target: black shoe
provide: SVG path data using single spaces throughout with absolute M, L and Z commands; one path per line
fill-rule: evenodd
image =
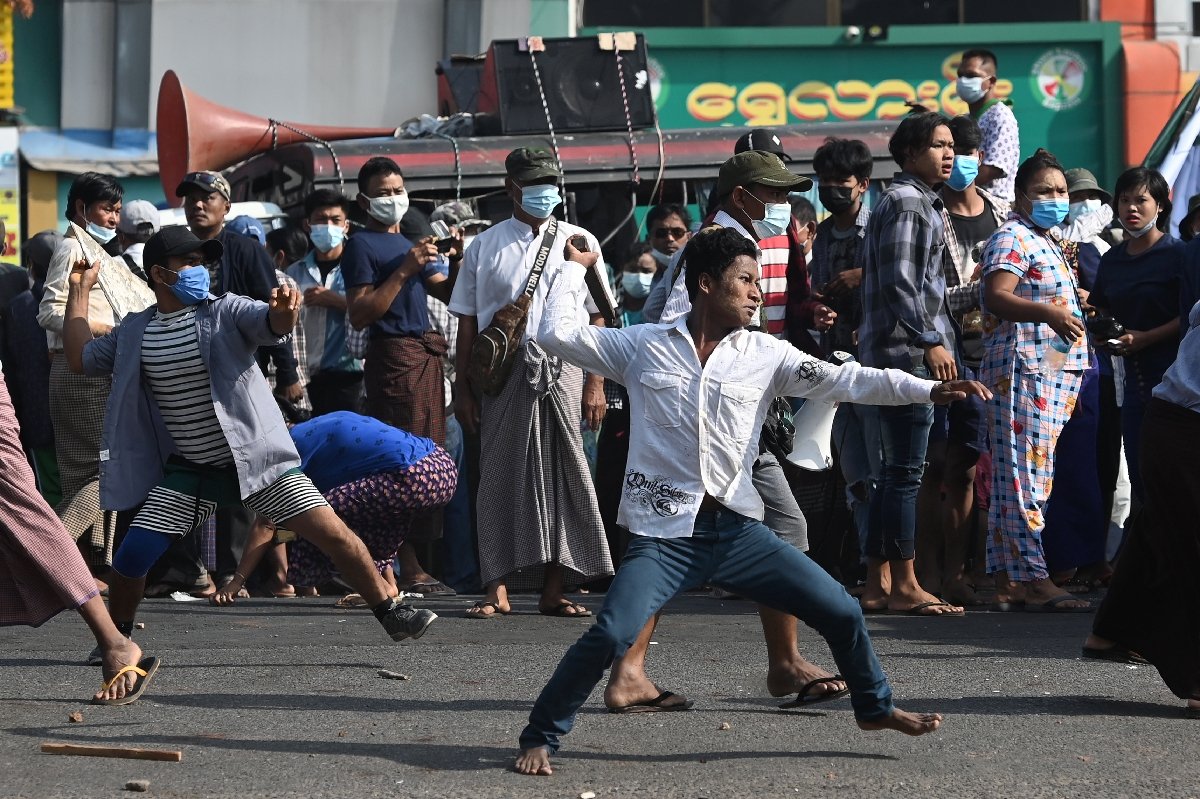
M 395 601 L 392 607 L 384 617 L 380 620 L 385 630 L 395 642 L 410 638 L 416 639 L 422 636 L 437 617 L 435 613 L 429 610 L 416 608 L 408 604 Z

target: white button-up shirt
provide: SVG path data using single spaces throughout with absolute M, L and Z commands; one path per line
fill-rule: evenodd
M 486 328 L 497 311 L 516 300 L 524 291 L 545 231 L 544 224 L 536 234 L 530 226 L 512 217 L 481 232 L 467 248 L 452 293 L 449 309 L 455 316 L 476 316 L 479 331 Z M 600 244 L 592 234 L 580 227 L 560 221 L 554 241 L 550 248 L 542 276 L 534 293 L 528 310 L 524 340 L 528 341 L 536 335 L 541 318 L 550 278 L 564 263 L 563 251 L 568 239 L 575 235 L 582 235 L 587 239 L 589 251 L 600 252 Z M 576 310 L 584 324 L 588 321 L 588 314 L 596 312 L 596 306 L 589 296 Z
M 622 383 L 629 391 L 631 415 L 630 444 L 618 521 L 635 534 L 660 538 L 690 537 L 703 498 L 708 493 L 728 509 L 761 521 L 765 508 L 751 481 L 751 470 L 758 453 L 759 432 L 771 402 L 780 395 L 879 405 L 928 403 L 934 383 L 898 370 L 874 370 L 852 363 L 841 367 L 816 359 L 767 334 L 737 329 L 720 342 L 702 367 L 684 316 L 672 324 L 643 324 L 624 329 L 599 328 L 578 323 L 577 309 L 585 292 L 584 267 L 568 262 L 554 277 L 537 340 L 544 349 L 588 371 Z

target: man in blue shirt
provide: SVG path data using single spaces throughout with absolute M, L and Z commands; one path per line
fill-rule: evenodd
M 400 232 L 402 220 L 409 209 L 409 199 L 400 167 L 388 157 L 369 159 L 359 171 L 357 204 L 367 215 L 366 228 L 349 239 L 342 257 L 341 268 L 347 295 L 349 322 L 357 329 L 371 327 L 364 368 L 365 413 L 390 425 L 430 439 L 442 447 L 446 441 L 446 408 L 443 360 L 449 342 L 430 326 L 427 309 L 427 293 L 448 304 L 462 257 L 461 239 L 456 237 L 447 254 L 450 264 L 448 275 L 441 272 L 442 259 L 432 237 L 413 243 Z M 444 594 L 450 591 L 420 567 L 413 544 L 429 544 L 442 536 L 440 512 L 418 519 L 400 552 L 400 586 Z

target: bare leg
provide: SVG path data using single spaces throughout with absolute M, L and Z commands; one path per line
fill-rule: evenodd
M 865 731 L 895 730 L 911 736 L 918 736 L 933 732 L 939 728 L 943 717 L 939 714 L 918 714 L 894 709 L 890 715 L 881 719 L 869 721 L 857 721 L 858 726 Z
M 567 599 L 564 595 L 564 571 L 562 565 L 554 562 L 546 564 L 543 587 L 539 604 L 539 610 L 544 613 L 552 611 L 561 606 L 568 609 L 558 614 L 566 616 L 586 615 L 586 608 Z
M 270 570 L 270 576 L 267 588 L 272 594 L 291 594 L 294 590 L 287 580 L 287 574 L 288 568 L 285 544 L 281 543 L 271 546 L 266 552 L 264 558 Z
M 539 776 L 550 776 L 553 772 L 549 759 L 549 750 L 543 746 L 521 750 L 514 763 L 514 770 L 521 774 Z
M 860 603 L 864 611 L 878 611 L 886 609 L 892 588 L 892 579 L 890 563 L 885 560 L 874 558 L 868 558 L 868 569 L 866 587 L 860 599 Z
M 143 653 L 140 647 L 118 631 L 101 597 L 95 596 L 79 607 L 78 611 L 90 629 L 103 655 L 103 669 L 104 681 L 108 682 L 125 665 L 135 665 L 141 660 Z M 117 681 L 106 691 L 100 691 L 95 694 L 96 699 L 115 699 L 123 697 L 134 688 L 137 676 L 128 672 L 122 679 Z
M 944 484 L 945 497 L 942 506 L 942 528 L 946 534 L 943 569 L 941 584 L 943 598 L 949 602 L 965 605 L 978 605 L 983 603 L 967 580 L 965 566 L 971 529 L 971 512 L 974 505 L 974 495 L 973 491 L 978 453 L 968 447 L 956 443 L 949 446 Z
M 130 578 L 113 571 L 111 575 L 109 593 L 109 612 L 112 621 L 119 625 L 133 623 L 145 589 L 146 577 Z
M 622 707 L 655 699 L 661 692 L 645 673 L 645 661 L 649 645 L 661 615 L 661 611 L 649 619 L 634 642 L 624 654 L 613 662 L 608 683 L 604 695 L 605 705 L 610 708 Z
M 760 604 L 758 610 L 766 643 L 769 663 L 767 679 L 767 686 L 770 694 L 777 697 L 796 692 L 815 679 L 833 677 L 831 673 L 809 662 L 798 651 L 797 618 Z M 810 690 L 810 695 L 818 696 L 846 689 L 845 682 L 820 683 Z
M 897 559 L 890 562 L 892 581 L 892 589 L 887 606 L 889 610 L 906 611 L 923 604 L 931 602 L 935 603 L 939 601 L 935 596 L 924 590 L 916 578 L 912 560 Z M 921 614 L 930 616 L 962 613 L 962 607 L 947 605 L 926 607 Z
M 400 585 L 409 586 L 415 583 L 433 583 L 437 580 L 424 569 L 417 556 L 415 548 L 412 544 L 406 541 L 400 547 L 397 553 L 397 558 L 400 568 L 398 579 Z
M 393 597 L 384 581 L 376 569 L 367 549 L 360 538 L 352 532 L 328 506 L 320 506 L 286 520 L 286 526 L 311 543 L 330 558 L 341 575 L 363 598 L 369 607 L 373 608 Z

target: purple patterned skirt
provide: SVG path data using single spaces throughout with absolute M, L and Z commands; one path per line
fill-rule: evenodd
M 455 460 L 438 445 L 433 452 L 407 468 L 373 474 L 335 487 L 324 495 L 336 513 L 365 544 L 378 571 L 382 574 L 391 563 L 404 540 L 415 516 L 442 507 L 451 500 L 457 484 L 458 472 Z M 329 580 L 335 572 L 332 562 L 311 543 L 300 538 L 288 546 L 288 579 L 293 585 L 306 587 L 319 585 Z

